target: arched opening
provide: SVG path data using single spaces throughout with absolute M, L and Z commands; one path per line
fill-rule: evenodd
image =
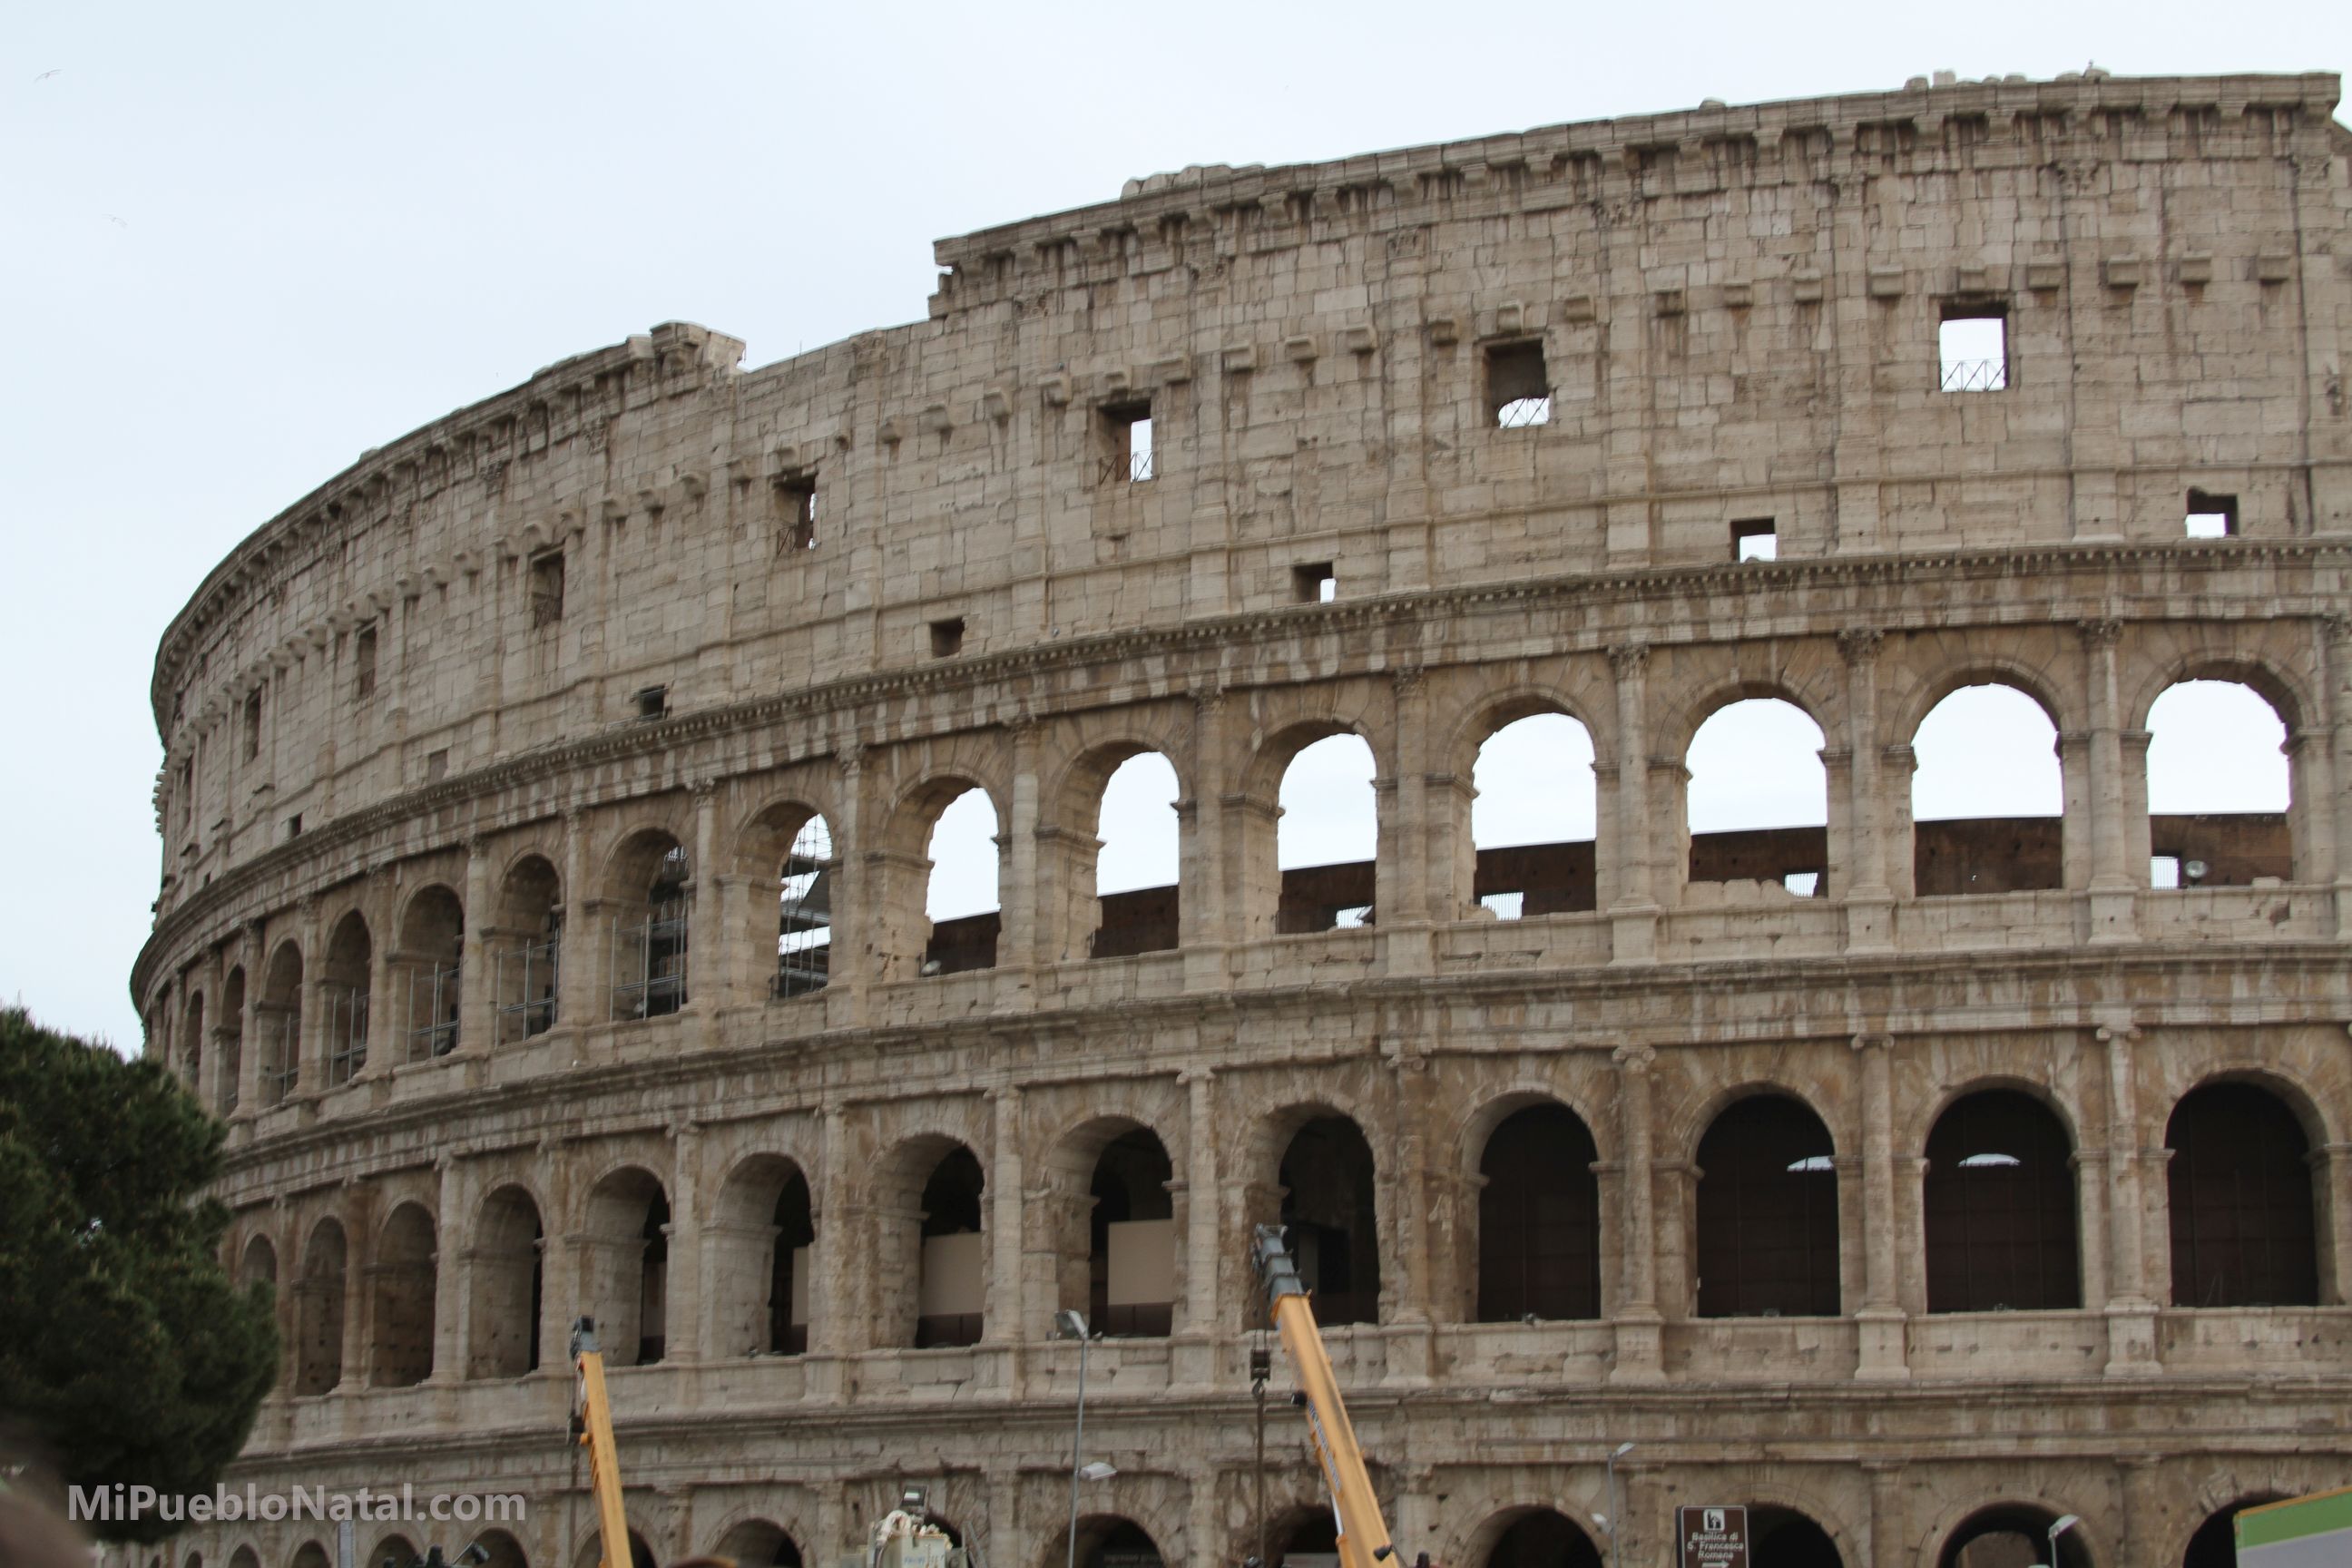
M 2055 725 L 2038 701 L 2016 688 L 1999 683 L 1964 686 L 1942 699 L 1920 723 L 1912 740 L 1916 766 L 1912 780 L 1915 891 L 1923 898 L 2060 888 L 2063 885 L 2063 786 Z
M 1328 1504 L 1290 1509 L 1269 1530 L 1272 1568 L 1339 1568 L 1337 1519 Z
M 2182 1557 L 2182 1568 L 2236 1568 L 2239 1561 L 2235 1533 L 2235 1521 L 2240 1513 L 2282 1499 L 2272 1493 L 2258 1493 L 2240 1500 L 2209 1515 L 2192 1533 Z
M 259 1568 L 259 1557 L 253 1546 L 239 1546 L 229 1558 L 230 1568 Z
M 1081 1568 L 1162 1568 L 1163 1560 L 1156 1543 L 1148 1532 L 1132 1521 L 1118 1515 L 1086 1515 L 1077 1521 L 1075 1559 Z M 1042 1562 L 1043 1568 L 1054 1568 L 1071 1560 L 1069 1530 L 1066 1527 L 1056 1531 Z
M 1380 1321 L 1381 1264 L 1377 1226 L 1375 1164 L 1370 1146 L 1355 1121 L 1343 1116 L 1324 1115 L 1307 1121 L 1291 1138 L 1279 1163 L 1277 1179 L 1282 1191 L 1281 1220 L 1302 1282 L 1308 1288 L 1316 1318 L 1324 1328 Z
M 630 1528 L 627 1532 L 630 1568 L 659 1568 L 658 1560 L 643 1536 L 635 1528 Z M 574 1556 L 573 1568 L 597 1568 L 604 1561 L 601 1538 L 592 1531 L 582 1542 Z
M 1602 1555 L 1589 1533 L 1565 1515 L 1546 1506 L 1524 1510 L 1506 1526 L 1485 1558 L 1484 1568 L 1602 1568 Z
M 255 1019 L 257 1039 L 257 1093 L 264 1108 L 277 1106 L 299 1086 L 301 1051 L 300 1027 L 303 966 L 300 950 L 293 941 L 281 942 L 271 955 Z
M 1796 1510 L 1767 1504 L 1749 1504 L 1748 1509 L 1749 1568 L 1843 1568 L 1842 1558 L 1829 1534 L 1819 1523 Z
M 2158 696 L 2147 713 L 2147 783 L 2151 884 L 2159 889 L 2248 886 L 2293 877 L 2291 766 L 2285 753 L 2286 730 L 2275 708 L 2251 687 L 2234 682 L 2200 679 L 2176 683 Z
M 381 1387 L 402 1387 L 422 1383 L 432 1373 L 434 1360 L 436 1285 L 436 1237 L 433 1218 L 419 1204 L 405 1203 L 394 1209 L 379 1238 L 377 1256 L 368 1272 L 373 1283 L 372 1384 Z
M 996 810 L 987 792 L 976 785 L 963 789 L 939 813 L 926 844 L 929 866 L 924 907 L 930 923 L 921 969 L 923 975 L 948 974 L 995 967 L 1001 926 L 999 824 Z
M 982 1225 L 984 1178 L 980 1163 L 971 1151 L 958 1143 L 932 1168 L 919 1196 L 918 1313 L 914 1339 L 916 1348 L 972 1345 L 982 1338 L 985 1303 L 985 1247 Z
M 397 951 L 394 955 L 396 993 L 405 999 L 406 1060 L 415 1062 L 450 1054 L 458 1045 L 460 969 L 464 938 L 464 910 L 455 891 L 436 883 L 420 889 L 409 901 L 401 921 Z
M 835 872 L 835 851 L 829 826 L 823 816 L 813 815 L 796 830 L 785 853 L 779 876 L 778 965 L 771 985 L 771 995 L 782 1000 L 813 994 L 824 988 L 830 978 L 831 910 Z
M 540 1364 L 543 1289 L 544 1235 L 539 1207 L 524 1189 L 511 1184 L 498 1187 L 484 1200 L 478 1216 L 471 1261 L 473 1272 L 471 1342 L 468 1373 L 475 1378 L 512 1378 L 538 1370 Z
M 1373 924 L 1377 879 L 1378 821 L 1374 755 L 1363 738 L 1351 732 L 1328 735 L 1300 749 L 1290 760 L 1279 783 L 1276 850 L 1281 887 L 1275 927 L 1278 932 L 1297 934 Z
M 1595 1142 L 1582 1120 L 1562 1104 L 1544 1101 L 1513 1112 L 1496 1128 L 1482 1152 L 1479 1168 L 1477 1319 L 1482 1322 L 1592 1319 L 1600 1316 L 1600 1223 Z
M 2056 1115 L 2032 1096 L 2012 1089 L 1991 1089 L 1964 1096 L 1945 1109 L 1927 1135 L 1922 1203 L 1927 1258 L 1927 1295 L 1929 1312 L 2074 1309 L 2081 1304 L 2075 1186 L 2071 1140 Z
M 1786 1095 L 1764 1093 L 1740 1100 L 1718 1115 L 1699 1143 L 1696 1213 L 1696 1300 L 1700 1317 L 1835 1316 L 1840 1310 L 1838 1209 L 1832 1140 L 1811 1110 Z
M 674 837 L 656 828 L 633 835 L 615 856 L 609 883 L 613 909 L 611 1018 L 621 1021 L 646 1019 L 676 1014 L 688 1001 L 692 874 L 687 851 Z
M 1475 857 L 1472 899 L 1500 920 L 1596 908 L 1597 786 L 1593 771 L 1594 749 L 1587 728 L 1563 712 L 1538 712 L 1505 723 L 1483 742 L 1474 764 L 1471 833 Z
M 184 1034 L 180 1065 L 183 1080 L 189 1093 L 201 1100 L 204 1096 L 202 1071 L 205 1005 L 204 993 L 195 990 L 189 994 L 184 1016 Z
M 259 1284 L 274 1292 L 278 1283 L 278 1264 L 275 1247 L 268 1237 L 257 1235 L 248 1239 L 240 1259 L 238 1280 L 240 1286 L 247 1288 Z
M 373 941 L 363 916 L 352 910 L 340 920 L 331 935 L 318 988 L 320 1014 L 325 1035 L 327 1086 L 333 1087 L 350 1082 L 366 1065 L 370 1030 L 370 993 L 373 978 Z
M 2210 1082 L 2181 1098 L 2168 1120 L 2165 1142 L 2173 1152 L 2167 1168 L 2173 1304 L 2189 1308 L 2316 1305 L 2318 1288 L 2315 1180 L 2309 1142 L 2300 1119 L 2279 1097 L 2251 1082 Z
M 739 1568 L 803 1568 L 803 1559 L 799 1546 L 783 1528 L 762 1519 L 740 1522 L 724 1533 L 713 1554 L 737 1564 Z
M 814 1225 L 810 1186 L 798 1164 L 778 1154 L 758 1154 L 746 1159 L 728 1175 L 709 1232 L 719 1250 L 717 1311 L 719 1352 L 726 1354 L 803 1354 L 808 1347 Z
M 1172 1331 L 1177 1244 L 1169 1184 L 1173 1178 L 1172 1164 L 1160 1139 L 1149 1129 L 1137 1127 L 1108 1142 L 1096 1162 L 1088 1190 L 1090 1199 L 1087 1265 L 1087 1317 L 1092 1330 L 1111 1337 L 1165 1336 Z
M 549 1030 L 557 1021 L 563 910 L 561 879 L 552 864 L 542 856 L 530 855 L 518 861 L 506 876 L 498 899 L 494 922 L 484 933 L 496 960 L 495 991 L 499 1019 L 499 1044 L 516 1044 Z
M 219 1101 L 221 1113 L 225 1116 L 236 1110 L 240 1103 L 244 1027 L 247 999 L 247 980 L 242 965 L 231 969 L 224 981 L 219 1030 L 221 1047 Z
M 665 1358 L 669 1208 L 663 1184 L 644 1168 L 630 1166 L 607 1174 L 590 1194 L 583 1248 L 583 1298 L 590 1301 L 607 1363 L 621 1366 L 658 1363 Z
M 1100 843 L 1094 867 L 1097 921 L 1087 949 L 1090 958 L 1118 957 L 1175 948 L 1179 943 L 1181 832 L 1176 812 L 1180 783 L 1171 763 L 1160 752 L 1144 752 L 1127 757 L 1110 773 L 1100 796 L 1097 832 Z
M 529 1568 L 529 1560 L 520 1544 L 513 1535 L 505 1531 L 493 1529 L 482 1532 L 475 1540 L 486 1555 L 478 1568 Z
M 1973 1512 L 1949 1533 L 1939 1552 L 1937 1568 L 2024 1568 L 2049 1563 L 2051 1547 L 2047 1531 L 2060 1517 L 2046 1508 L 2028 1503 L 1999 1503 Z M 2058 1537 L 2056 1568 L 2095 1568 L 2077 1527 Z
M 299 1395 L 322 1394 L 332 1391 L 341 1381 L 347 1249 L 342 1226 L 331 1218 L 322 1220 L 313 1228 L 303 1256 L 301 1279 L 297 1288 L 296 1377 L 293 1392 Z
M 307 1542 L 299 1546 L 289 1559 L 289 1568 L 330 1568 L 330 1558 L 324 1547 L 314 1542 Z
M 372 1550 L 360 1559 L 353 1568 L 383 1568 L 388 1563 L 394 1568 L 419 1568 L 421 1558 L 413 1543 L 404 1535 L 394 1533 L 380 1539 Z
M 1693 883 L 1754 882 L 1800 898 L 1827 895 L 1827 787 L 1822 730 L 1803 710 L 1780 698 L 1751 698 L 1733 701 L 1712 713 L 1692 736 L 1687 753 L 1686 827 L 1689 839 L 1688 879 Z

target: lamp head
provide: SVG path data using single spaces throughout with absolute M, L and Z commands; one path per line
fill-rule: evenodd
M 1081 1467 L 1077 1473 L 1080 1479 L 1090 1482 L 1105 1480 L 1115 1477 L 1118 1472 L 1114 1466 L 1106 1461 L 1089 1461 Z
M 2076 1526 L 2080 1523 L 2079 1516 L 2069 1514 L 2060 1518 L 2049 1527 L 2048 1535 L 2054 1542 L 2056 1538 Z
M 1635 1444 L 1630 1440 L 1618 1446 L 1612 1455 L 1612 1458 L 1622 1458 L 1634 1448 Z
M 1065 1309 L 1057 1311 L 1055 1319 L 1056 1332 L 1061 1338 L 1083 1340 L 1087 1337 L 1087 1324 L 1083 1315 L 1075 1310 Z

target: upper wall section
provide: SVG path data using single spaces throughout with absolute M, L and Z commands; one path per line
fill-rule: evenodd
M 214 572 L 162 639 L 152 696 L 168 754 L 157 800 L 166 835 L 165 893 L 320 821 L 430 779 L 632 721 L 921 663 L 1034 647 L 1076 636 L 1250 613 L 1335 585 L 1340 598 L 1729 560 L 1735 531 L 1769 519 L 1782 560 L 2027 544 L 2178 540 L 2189 489 L 2231 498 L 2237 532 L 2273 540 L 2352 531 L 2352 433 L 2341 375 L 2352 320 L 2352 140 L 2332 122 L 2338 79 L 2316 76 L 1975 84 L 1603 122 L 1279 170 L 1197 171 L 1136 183 L 1122 201 L 944 241 L 929 318 L 746 373 L 738 341 L 680 323 L 564 363 L 371 454 L 250 537 Z M 2000 320 L 1999 390 L 1946 390 L 1937 331 L 1956 313 Z M 1495 405 L 1529 389 L 1549 396 L 1544 423 L 1502 428 Z M 1138 467 L 1133 424 L 1148 416 L 1150 468 Z

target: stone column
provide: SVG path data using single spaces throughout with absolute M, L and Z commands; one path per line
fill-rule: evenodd
M 257 918 L 240 926 L 241 963 L 246 975 L 240 1015 L 230 1022 L 236 1030 L 239 1045 L 239 1062 L 236 1084 L 237 1109 L 232 1120 L 249 1121 L 260 1109 L 260 1001 L 266 983 L 267 950 L 265 922 Z
M 1897 1380 L 1908 1376 L 1906 1318 L 1900 1300 L 1891 1059 L 1894 1041 L 1885 1033 L 1855 1036 L 1852 1047 L 1860 1058 L 1863 1084 L 1862 1110 L 1863 1221 L 1864 1264 L 1864 1301 L 1855 1314 L 1860 1331 L 1860 1377 Z
M 1894 937 L 1890 863 L 1896 846 L 1888 826 L 1886 790 L 1880 766 L 1883 753 L 1876 708 L 1877 670 L 1883 634 L 1875 627 L 1853 627 L 1839 633 L 1839 645 L 1845 667 L 1849 768 L 1846 886 L 1832 885 L 1827 890 L 1843 901 L 1846 914 L 1846 944 L 1849 952 L 1885 952 L 1892 949 Z
M 1185 1476 L 1187 1508 L 1183 1552 L 1173 1562 L 1212 1568 L 1227 1561 L 1217 1493 L 1216 1474 L 1212 1462 L 1204 1455 L 1194 1458 Z
M 718 877 L 718 788 L 707 779 L 691 786 L 694 813 L 692 856 L 692 904 L 688 913 L 688 952 L 684 1005 L 708 1017 L 730 1000 L 725 990 L 728 972 L 727 942 Z M 706 1036 L 708 1044 L 716 1044 L 715 1036 Z
M 2335 889 L 2335 937 L 2352 941 L 2352 616 L 2332 615 L 2321 617 L 2315 628 L 2316 670 L 2323 706 L 2311 721 L 2315 741 L 2307 777 L 2310 789 L 2299 816 L 2312 826 L 2308 834 L 2314 846 L 2310 875 L 2315 880 L 2324 876 Z M 2321 829 L 2316 824 L 2326 819 L 2326 858 L 2319 857 Z
M 1616 1357 L 1612 1382 L 1654 1382 L 1663 1378 L 1662 1315 L 1656 1300 L 1656 1226 L 1653 1144 L 1652 1071 L 1655 1052 L 1646 1045 L 1628 1042 L 1614 1050 L 1620 1120 L 1620 1142 L 1624 1170 L 1622 1226 L 1623 1293 L 1615 1321 Z
M 1215 1138 L 1215 1079 L 1212 1069 L 1195 1067 L 1178 1075 L 1187 1097 L 1184 1182 L 1189 1197 L 1183 1242 L 1183 1310 L 1171 1342 L 1171 1384 L 1177 1388 L 1205 1389 L 1214 1383 L 1214 1343 L 1223 1327 L 1218 1306 L 1219 1261 L 1229 1244 L 1223 1228 Z
M 1041 962 L 1039 843 L 1041 811 L 1039 770 L 1040 726 L 1025 712 L 1006 724 L 1012 744 L 1011 795 L 997 841 L 1000 854 L 1000 928 L 995 966 L 1001 971 L 1026 972 Z M 1025 981 L 1017 981 L 999 991 L 1000 999 L 1029 995 Z
M 1868 1480 L 1870 1509 L 1867 1568 L 1913 1568 L 1905 1559 L 1903 1549 L 1906 1531 L 1901 1491 L 1903 1467 L 1899 1463 L 1878 1460 L 1864 1460 L 1861 1467 Z
M 1196 693 L 1192 700 L 1192 744 L 1188 780 L 1192 796 L 1178 805 L 1189 830 L 1180 841 L 1180 945 L 1185 951 L 1188 989 L 1220 990 L 1224 983 L 1224 949 L 1233 940 L 1238 889 L 1233 879 L 1223 796 L 1233 782 L 1225 774 L 1226 698 L 1221 689 Z
M 464 1259 L 468 1254 L 470 1242 L 465 1223 L 465 1185 L 455 1152 L 444 1149 L 435 1161 L 437 1185 L 435 1247 L 434 1344 L 430 1382 L 436 1384 L 455 1384 L 464 1378 L 465 1337 Z
M 2342 1238 L 2352 1237 L 2352 1142 L 2329 1142 L 2314 1151 L 2311 1158 L 2317 1166 L 2325 1204 L 2319 1215 L 2320 1256 L 2317 1260 L 2321 1301 L 2331 1306 L 2352 1303 L 2352 1244 Z
M 301 901 L 299 930 L 304 965 L 296 1002 L 297 1077 L 288 1098 L 315 1099 L 325 1087 L 327 1051 L 322 983 L 325 963 L 319 900 L 313 894 Z
M 838 748 L 834 755 L 838 788 L 835 817 L 829 824 L 833 836 L 831 901 L 831 952 L 825 994 L 826 1024 L 832 1027 L 850 1027 L 863 1022 L 867 988 L 875 973 L 876 916 L 875 889 L 867 863 L 867 834 L 878 831 L 879 816 L 866 799 L 865 748 L 854 741 Z
M 1392 672 L 1391 754 L 1379 760 L 1386 773 L 1374 782 L 1379 808 L 1376 860 L 1375 914 L 1386 973 L 1394 975 L 1429 973 L 1433 967 L 1430 927 L 1433 921 L 1453 918 L 1453 891 L 1446 877 L 1447 866 L 1433 854 L 1444 837 L 1444 826 L 1433 816 L 1433 804 L 1445 798 L 1433 788 L 1430 698 L 1424 670 L 1410 666 Z
M 819 1214 L 811 1252 L 810 1331 L 806 1394 L 811 1401 L 828 1401 L 836 1396 L 845 1382 L 841 1360 L 862 1346 L 856 1331 L 857 1300 L 851 1270 L 872 1255 L 869 1208 L 854 1189 L 847 1117 L 840 1104 L 824 1108 L 821 1188 L 813 1181 L 812 1205 Z
M 395 872 L 379 872 L 369 879 L 362 907 L 371 935 L 371 958 L 368 994 L 367 1058 L 360 1077 L 381 1079 L 407 1060 L 407 1002 L 402 964 L 397 961 L 399 905 L 403 892 Z
M 2156 1455 L 2134 1454 L 2116 1457 L 2122 1506 L 2118 1513 L 2122 1539 L 2116 1542 L 2118 1563 L 2126 1568 L 2170 1568 L 2160 1553 L 2164 1544 L 2167 1505 L 2179 1493 L 2164 1484 Z
M 467 838 L 457 1051 L 469 1056 L 487 1056 L 494 1047 L 496 1024 L 495 962 L 488 936 L 492 924 L 491 857 L 486 843 L 478 835 Z
M 1617 699 L 1616 770 L 1611 825 L 1596 852 L 1609 859 L 1606 870 L 1597 865 L 1596 874 L 1618 890 L 1609 908 L 1612 932 L 1612 963 L 1641 964 L 1654 962 L 1659 900 L 1656 884 L 1658 847 L 1649 789 L 1649 763 L 1645 713 L 1647 644 L 1631 642 L 1609 649 Z
M 562 845 L 563 918 L 558 958 L 557 1024 L 578 1031 L 604 1018 L 599 993 L 609 934 L 596 930 L 593 910 L 598 906 L 587 885 L 587 827 L 583 813 L 574 806 L 564 810 Z
M 1399 1387 L 1428 1387 L 1433 1365 L 1433 1301 L 1437 1252 L 1430 1238 L 1431 1188 L 1425 1129 L 1433 1124 L 1428 1060 L 1414 1035 L 1402 1031 L 1390 1051 L 1391 1121 L 1385 1131 L 1393 1175 L 1388 1185 L 1393 1204 L 1392 1233 L 1399 1266 L 1383 1271 L 1400 1286 L 1385 1316 L 1390 1328 L 1385 1383 Z
M 1018 1087 L 1006 1086 L 990 1090 L 991 1154 L 985 1188 L 989 1203 L 986 1249 L 990 1274 L 982 1340 L 1009 1349 L 1019 1342 L 1024 1317 L 1021 1276 L 1024 1173 L 1021 1125 L 1023 1093 Z M 1017 1397 L 1017 1366 L 1008 1356 L 1002 1387 L 1008 1396 Z
M 343 1226 L 346 1242 L 342 1327 L 340 1374 L 334 1393 L 344 1394 L 365 1388 L 372 1380 L 372 1331 L 373 1314 L 374 1207 L 372 1190 L 348 1179 L 342 1187 L 343 1202 L 338 1206 L 337 1216 Z
M 2126 1024 L 2097 1028 L 2095 1038 L 2105 1047 L 2107 1084 L 2107 1233 L 2112 1269 L 2105 1312 L 2108 1328 L 2107 1375 L 2147 1375 L 2158 1373 L 2155 1305 L 2148 1293 L 2144 1263 L 2143 1211 L 2137 1152 L 2140 1142 L 2133 1047 L 2139 1032 Z
M 669 1187 L 668 1263 L 666 1281 L 665 1359 L 673 1363 L 693 1363 L 709 1354 L 701 1336 L 704 1294 L 700 1263 L 704 1250 L 702 1237 L 702 1128 L 688 1119 L 672 1124 L 668 1131 L 673 1146 L 673 1173 Z
M 2120 719 L 2120 680 L 2116 652 L 2123 625 L 2113 618 L 2081 622 L 2077 631 L 2085 652 L 2090 724 L 2087 740 L 2091 942 L 2129 942 L 2136 939 L 2136 884 L 2126 869 L 2124 818 L 2129 803 L 2123 770 L 2123 744 Z

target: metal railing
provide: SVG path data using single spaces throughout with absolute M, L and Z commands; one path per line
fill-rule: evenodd
M 257 1046 L 261 1053 L 257 1065 L 257 1091 L 264 1108 L 278 1105 L 298 1085 L 299 1077 L 299 1014 L 290 1008 L 282 1011 L 264 1010 L 257 1015 Z
M 677 1013 L 687 1000 L 688 928 L 685 901 L 671 900 L 656 908 L 646 921 L 615 924 L 613 938 L 613 975 L 610 1018 L 614 1021 L 638 1020 Z
M 1502 404 L 1496 409 L 1496 424 L 1498 428 L 1510 429 L 1524 428 L 1546 425 L 1549 422 L 1553 399 L 1548 395 L 1543 396 L 1514 399 Z
M 1982 392 L 2005 390 L 2008 384 L 2006 359 L 1973 359 L 1947 361 L 1942 367 L 1941 390 L 1948 392 Z
M 543 941 L 498 952 L 497 988 L 499 1045 L 513 1044 L 548 1031 L 557 1020 L 561 952 L 561 931 L 550 931 Z
M 365 990 L 348 986 L 321 986 L 321 1012 L 327 1034 L 327 1079 L 330 1087 L 349 1083 L 366 1066 L 369 1026 L 369 995 Z
M 407 1060 L 416 1062 L 450 1054 L 458 1045 L 460 994 L 460 965 L 433 965 L 413 972 L 410 977 Z

